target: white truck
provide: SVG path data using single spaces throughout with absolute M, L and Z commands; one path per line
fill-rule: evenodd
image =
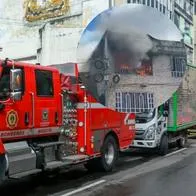
M 196 71 L 196 67 L 189 66 L 187 73 L 183 80 L 182 84 L 179 88 L 167 102 L 159 107 L 145 113 L 136 113 L 136 133 L 135 138 L 131 146 L 132 147 L 146 148 L 157 149 L 159 154 L 163 155 L 167 154 L 168 150 L 168 145 L 171 143 L 177 142 L 178 147 L 184 147 L 186 142 L 187 134 L 187 130 L 196 127 Z

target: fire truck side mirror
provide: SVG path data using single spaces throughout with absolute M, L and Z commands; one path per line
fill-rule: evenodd
M 169 115 L 169 106 L 168 102 L 166 102 L 163 107 L 163 117 L 168 117 Z
M 11 98 L 16 101 L 19 100 L 21 100 L 22 92 L 22 70 L 20 69 L 11 69 L 10 74 L 10 84 L 11 94 Z
M 21 100 L 22 96 L 22 93 L 20 92 L 11 92 L 11 97 L 14 101 L 18 101 Z

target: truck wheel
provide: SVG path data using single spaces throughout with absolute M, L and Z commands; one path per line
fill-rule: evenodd
M 180 148 L 184 148 L 186 144 L 187 140 L 186 135 L 182 135 L 182 137 L 178 140 L 177 141 L 177 146 Z
M 5 178 L 6 170 L 6 159 L 5 155 L 0 155 L 0 185 L 1 183 Z
M 167 135 L 163 135 L 161 139 L 160 146 L 158 148 L 158 154 L 162 156 L 166 155 L 168 152 L 168 139 Z
M 102 147 L 101 154 L 102 154 L 100 159 L 100 163 L 99 165 L 101 170 L 104 171 L 109 172 L 110 170 L 111 172 L 114 167 L 118 158 L 119 152 L 118 146 L 116 141 L 114 137 L 111 135 L 109 135 L 105 140 Z

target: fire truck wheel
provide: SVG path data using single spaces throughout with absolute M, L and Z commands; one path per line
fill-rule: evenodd
M 167 135 L 164 134 L 161 139 L 160 145 L 158 149 L 158 154 L 162 156 L 166 155 L 168 152 L 168 139 Z
M 99 163 L 100 168 L 102 171 L 106 171 L 107 172 L 112 171 L 112 170 L 114 167 L 118 158 L 119 151 L 117 143 L 115 138 L 111 135 L 110 135 L 108 136 L 107 136 L 102 147 L 102 155 L 100 159 L 100 165 Z
M 0 172 L 0 185 L 3 180 L 4 180 L 6 172 L 6 159 L 5 155 L 0 155 L 0 169 L 1 167 Z

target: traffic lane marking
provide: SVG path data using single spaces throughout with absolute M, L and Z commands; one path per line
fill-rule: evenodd
M 176 151 L 170 153 L 164 156 L 165 157 L 167 157 L 178 153 L 183 151 L 187 149 L 188 148 L 183 148 L 181 149 L 180 149 Z
M 78 193 L 79 190 L 81 191 L 79 191 L 80 192 L 81 192 L 92 187 L 91 185 L 95 184 L 93 183 L 94 184 L 89 185 L 91 186 L 86 188 L 86 187 L 81 188 L 82 190 L 79 189 L 75 191 L 77 191 L 77 192 L 73 192 L 75 193 L 69 192 L 69 193 L 62 195 L 60 196 L 70 196 L 70 194 L 71 193 L 72 193 L 71 195 L 77 193 Z M 181 149 L 180 149 L 176 151 L 174 151 L 164 156 L 165 157 L 169 157 L 173 155 L 183 151 L 189 148 L 183 148 Z M 144 158 L 142 157 L 133 157 L 133 158 L 122 160 L 125 162 L 129 162 L 138 160 L 142 160 Z M 157 158 L 161 158 L 160 161 L 163 160 L 161 157 L 157 157 Z M 104 182 L 106 182 L 105 185 L 108 181 L 108 180 L 106 181 L 105 179 Z M 81 193 L 82 195 L 86 194 L 87 193 L 82 193 L 84 194 Z M 133 177 L 137 176 L 137 174 L 133 176 Z M 96 185 L 93 186 L 97 188 Z M 151 162 L 153 160 L 152 158 Z M 135 167 L 131 168 L 134 169 L 134 168 Z M 142 171 L 144 169 L 143 167 Z
M 81 192 L 91 188 L 99 185 L 107 181 L 105 180 L 101 180 L 96 182 L 95 182 L 85 186 L 77 189 L 73 191 L 71 191 L 67 193 L 56 193 L 52 195 L 54 196 L 70 196 Z M 141 160 L 144 158 L 140 156 L 141 157 L 132 157 L 128 159 L 122 160 L 125 162 L 130 162 L 134 161 Z M 187 149 L 188 148 L 184 148 L 180 149 L 176 151 L 170 153 L 164 156 L 164 157 L 168 157 L 183 151 Z
M 92 183 L 83 187 L 77 189 L 73 191 L 67 192 L 69 193 L 63 193 L 65 194 L 61 193 L 56 193 L 50 196 L 58 196 L 56 195 L 61 196 L 70 196 L 83 191 L 99 185 L 107 181 L 105 180 L 99 180 L 99 181 Z

